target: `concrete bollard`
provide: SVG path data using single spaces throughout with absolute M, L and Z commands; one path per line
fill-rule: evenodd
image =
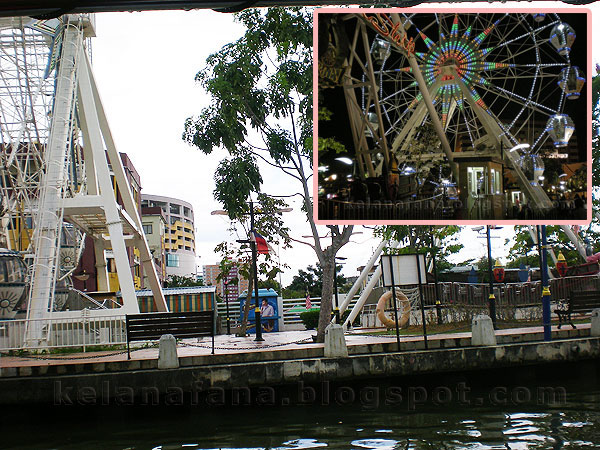
M 330 324 L 326 327 L 325 334 L 324 356 L 331 358 L 348 357 L 348 353 L 342 325 L 334 324 Z
M 159 341 L 159 346 L 158 369 L 168 369 L 179 368 L 179 362 L 177 354 L 177 349 L 176 340 L 174 336 L 170 334 L 162 335 Z
M 497 345 L 496 336 L 494 330 L 492 321 L 490 317 L 486 315 L 479 315 L 474 317 L 472 323 L 472 346 L 482 346 Z
M 593 337 L 600 337 L 600 308 L 597 308 L 592 311 L 591 316 L 591 328 L 590 335 Z

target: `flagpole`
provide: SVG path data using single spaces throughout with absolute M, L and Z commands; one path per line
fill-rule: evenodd
M 255 324 L 256 334 L 255 341 L 264 341 L 262 334 L 262 329 L 260 305 L 259 297 L 258 278 L 257 273 L 258 269 L 257 264 L 256 238 L 252 239 L 253 233 L 255 232 L 254 227 L 254 212 L 253 203 L 250 199 L 250 231 L 251 235 L 250 242 L 251 246 L 253 263 L 254 271 L 254 279 L 255 301 Z

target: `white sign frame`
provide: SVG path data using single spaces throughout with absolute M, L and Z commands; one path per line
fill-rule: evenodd
M 426 273 L 425 254 L 411 253 L 413 254 L 389 255 L 382 255 L 380 261 L 382 272 L 382 280 L 385 287 L 422 284 L 426 283 Z M 420 269 L 421 277 L 420 284 L 419 282 L 418 263 Z M 393 284 L 392 281 L 392 274 L 390 268 L 390 263 L 393 268 Z

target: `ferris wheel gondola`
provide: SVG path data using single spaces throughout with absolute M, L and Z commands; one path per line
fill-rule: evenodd
M 14 318 L 17 312 L 16 308 L 21 302 L 25 300 L 27 292 L 27 268 L 20 253 L 9 250 L 0 248 L 0 319 L 10 319 Z

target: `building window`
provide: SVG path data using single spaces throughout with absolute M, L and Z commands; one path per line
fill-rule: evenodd
M 180 215 L 181 213 L 180 206 L 175 204 L 170 204 L 170 212 L 171 214 L 175 214 Z
M 171 253 L 167 253 L 167 267 L 179 267 L 179 255 Z
M 143 224 L 143 232 L 147 235 L 152 234 L 153 232 L 152 228 L 152 224 Z
M 492 186 L 491 186 L 493 195 L 494 194 L 500 194 L 500 180 L 501 182 L 500 172 L 494 169 L 491 169 L 491 175 L 492 181 L 491 179 Z

